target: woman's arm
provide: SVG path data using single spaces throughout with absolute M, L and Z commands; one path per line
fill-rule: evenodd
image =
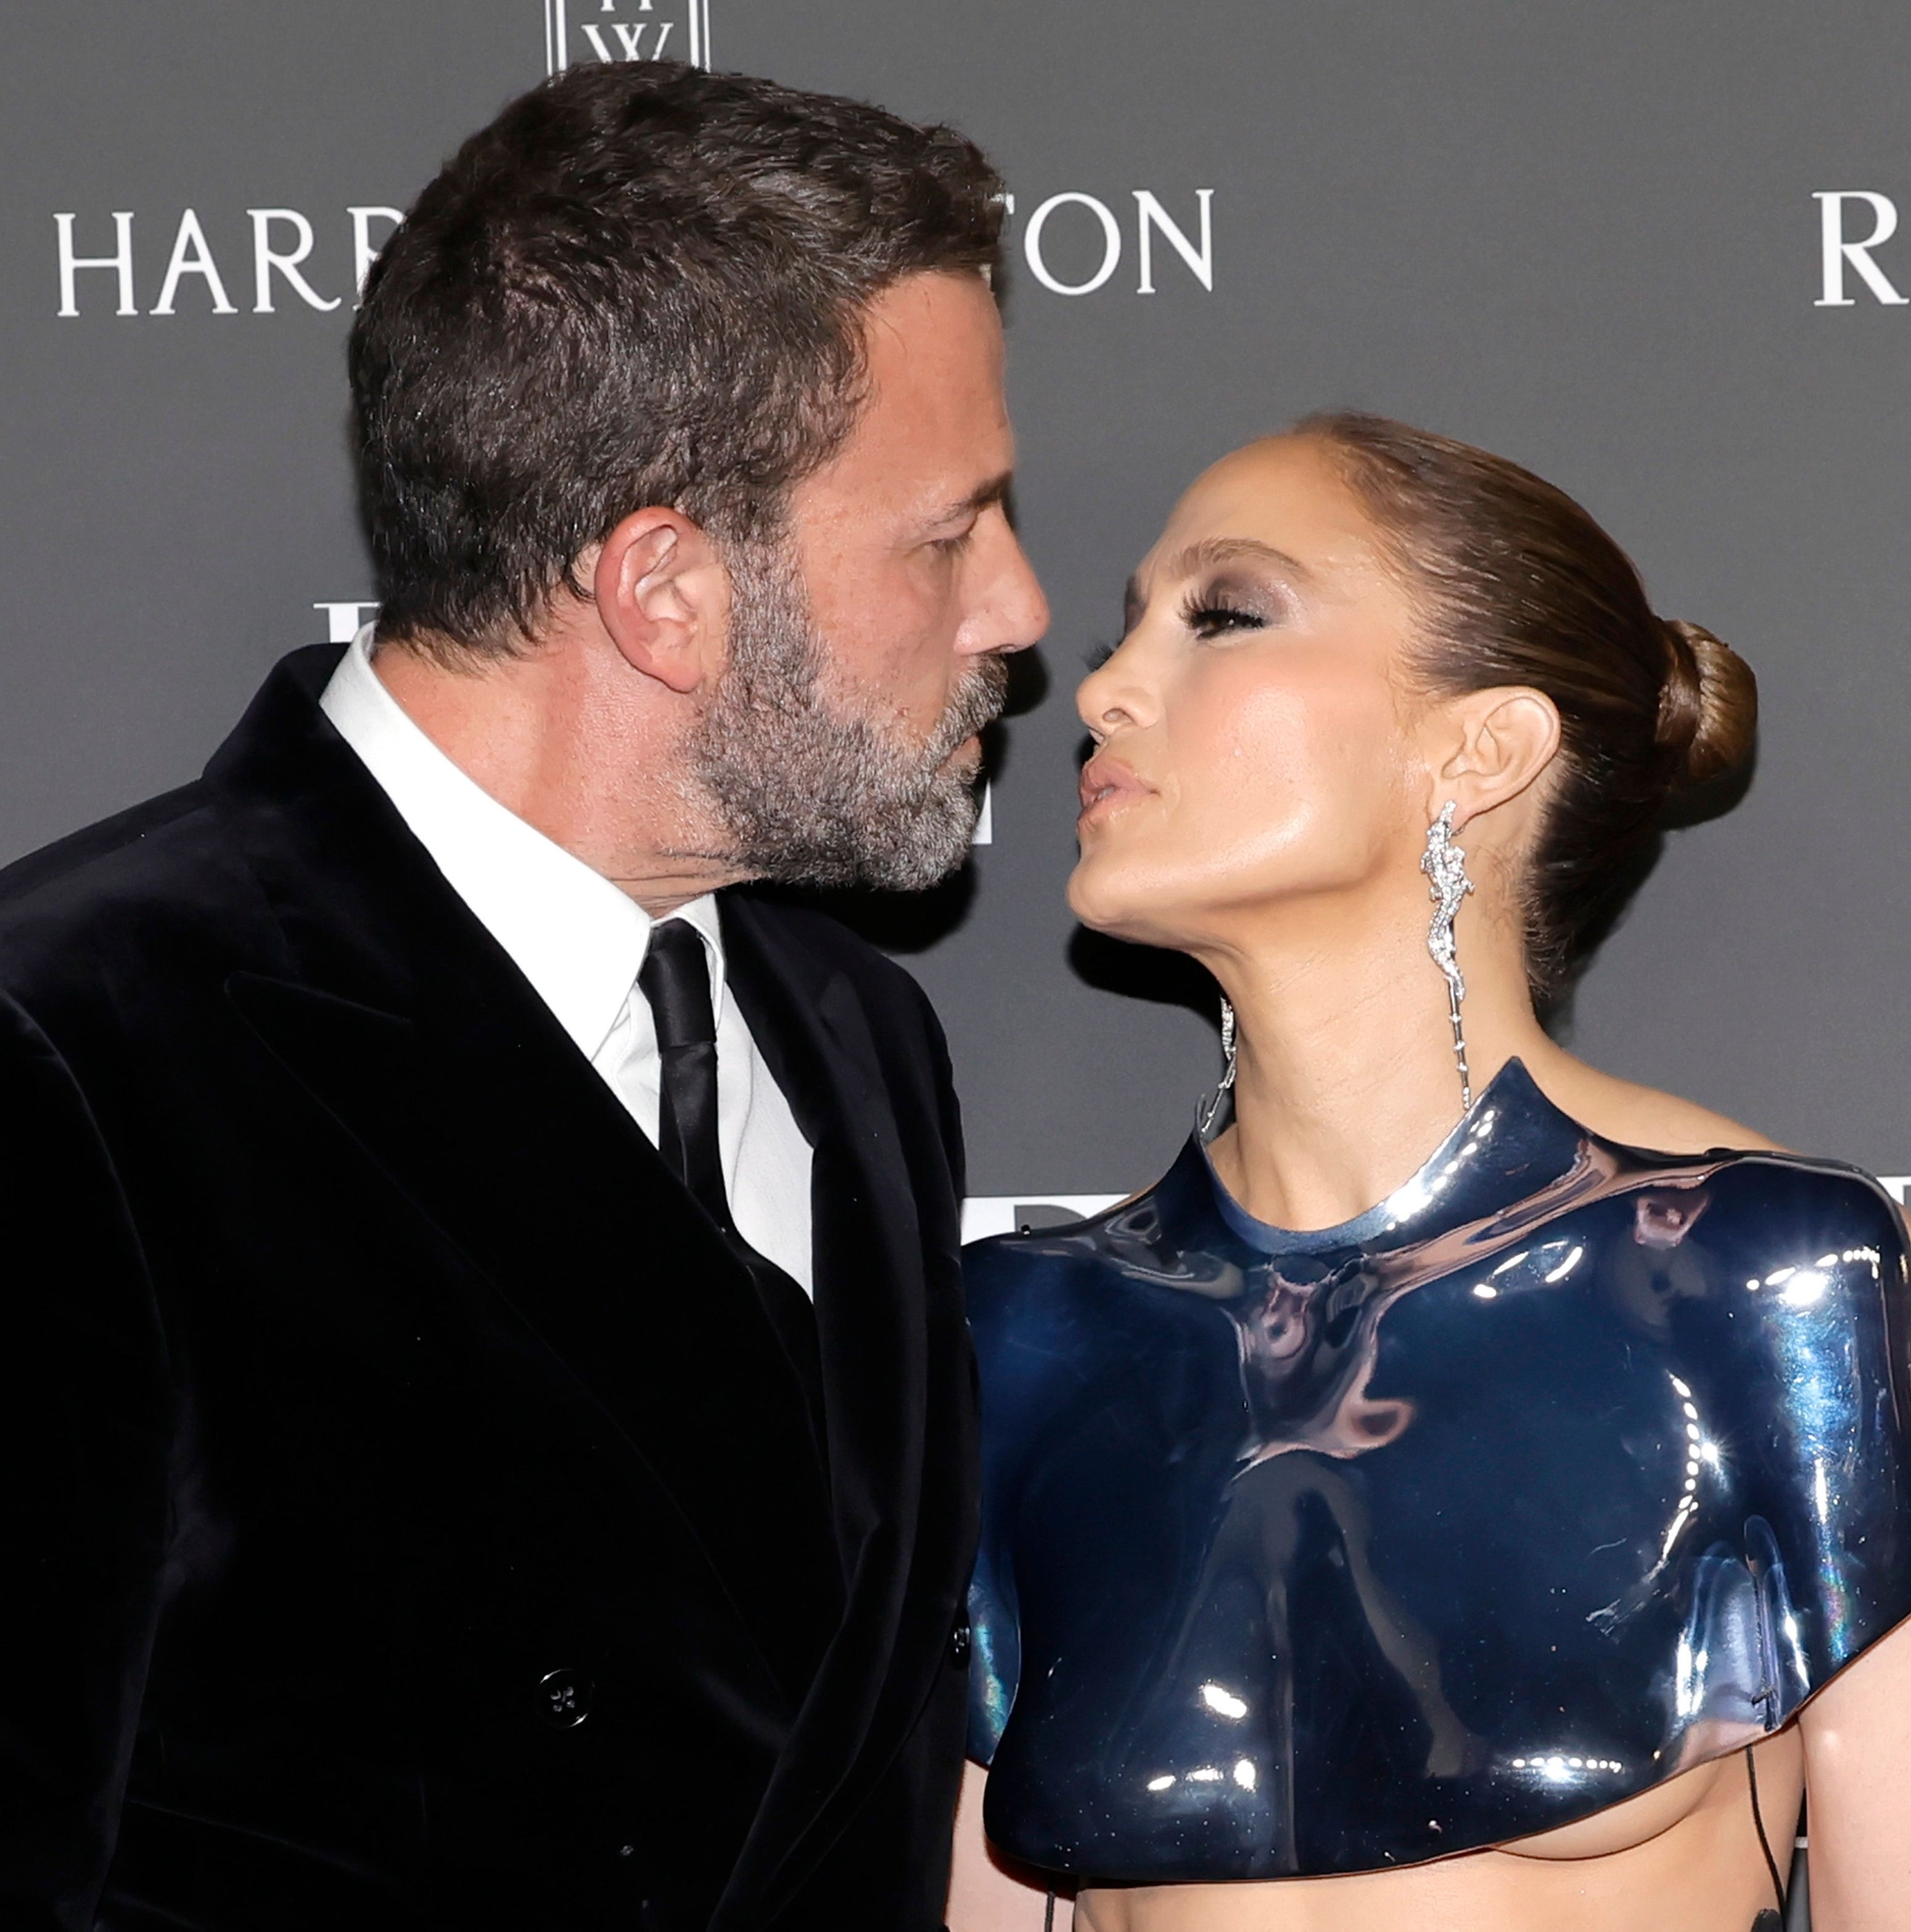
M 947 1910 L 949 1932 L 1044 1932 L 1047 1893 L 1036 1883 L 1016 1876 L 997 1858 L 986 1841 L 982 1820 L 987 1772 L 972 1762 L 966 1765 L 956 1818 L 951 1887 Z M 1072 1923 L 1073 1905 L 1066 1899 L 1058 1901 L 1054 1922 L 1054 1932 L 1066 1932 Z
M 1813 1932 L 1911 1932 L 1911 1622 L 1876 1643 L 1808 1704 L 1799 1720 L 1804 1744 L 1810 1846 L 1809 1880 Z

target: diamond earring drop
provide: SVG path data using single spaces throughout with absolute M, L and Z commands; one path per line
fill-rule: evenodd
M 1461 1088 L 1462 1113 L 1470 1111 L 1473 1100 L 1460 1009 L 1466 988 L 1455 954 L 1454 922 L 1465 897 L 1475 890 L 1465 869 L 1465 851 L 1453 842 L 1452 832 L 1456 803 L 1449 800 L 1429 827 L 1420 868 L 1429 880 L 1430 896 L 1436 907 L 1426 940 L 1430 956 L 1447 980 L 1454 1048 Z
M 1200 1124 L 1200 1133 L 1204 1138 L 1209 1133 L 1220 1112 L 1224 1100 L 1234 1085 L 1238 1057 L 1236 1015 L 1230 1001 L 1223 995 L 1221 1000 L 1221 1040 L 1225 1059 L 1224 1073 Z

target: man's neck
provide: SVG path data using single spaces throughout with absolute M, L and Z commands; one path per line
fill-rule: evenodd
M 493 799 L 627 893 L 655 917 L 744 876 L 722 855 L 722 830 L 683 764 L 680 728 L 622 662 L 565 637 L 509 656 L 442 660 L 413 646 L 388 644 L 376 650 L 372 668 L 388 694 L 438 748 Z

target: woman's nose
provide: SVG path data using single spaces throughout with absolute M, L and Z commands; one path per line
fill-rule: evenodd
M 1100 671 L 1091 673 L 1078 687 L 1076 698 L 1078 715 L 1084 726 L 1099 743 L 1108 734 L 1107 709 L 1100 701 Z
M 1076 692 L 1076 711 L 1084 725 L 1100 742 L 1115 730 L 1140 722 L 1148 707 L 1146 697 L 1135 676 L 1124 645 L 1083 680 Z

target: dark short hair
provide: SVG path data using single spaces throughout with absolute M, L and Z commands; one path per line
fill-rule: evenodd
M 380 638 L 445 640 L 470 651 L 515 650 L 548 609 L 580 552 L 641 507 L 673 506 L 727 543 L 774 537 L 791 486 L 829 459 L 852 428 L 864 394 L 863 311 L 887 286 L 918 271 L 994 272 L 999 260 L 1000 179 L 975 145 L 946 127 L 919 127 L 867 104 L 668 62 L 574 67 L 521 97 L 463 146 L 420 196 L 370 274 L 348 352 L 363 505 L 381 600 Z
M 1668 811 L 1718 784 L 1747 766 L 1755 749 L 1757 708 L 1755 676 L 1743 659 L 1707 630 L 1654 614 L 1638 571 L 1618 544 L 1573 498 L 1516 464 L 1467 444 L 1380 417 L 1346 411 L 1306 418 L 1297 432 L 1325 445 L 1390 546 L 1423 617 L 1419 667 L 1437 692 L 1520 685 L 1544 692 L 1559 712 L 1562 736 L 1556 775 L 1523 890 L 1528 976 L 1540 1009 L 1557 1004 L 1615 924 L 1654 858 Z

